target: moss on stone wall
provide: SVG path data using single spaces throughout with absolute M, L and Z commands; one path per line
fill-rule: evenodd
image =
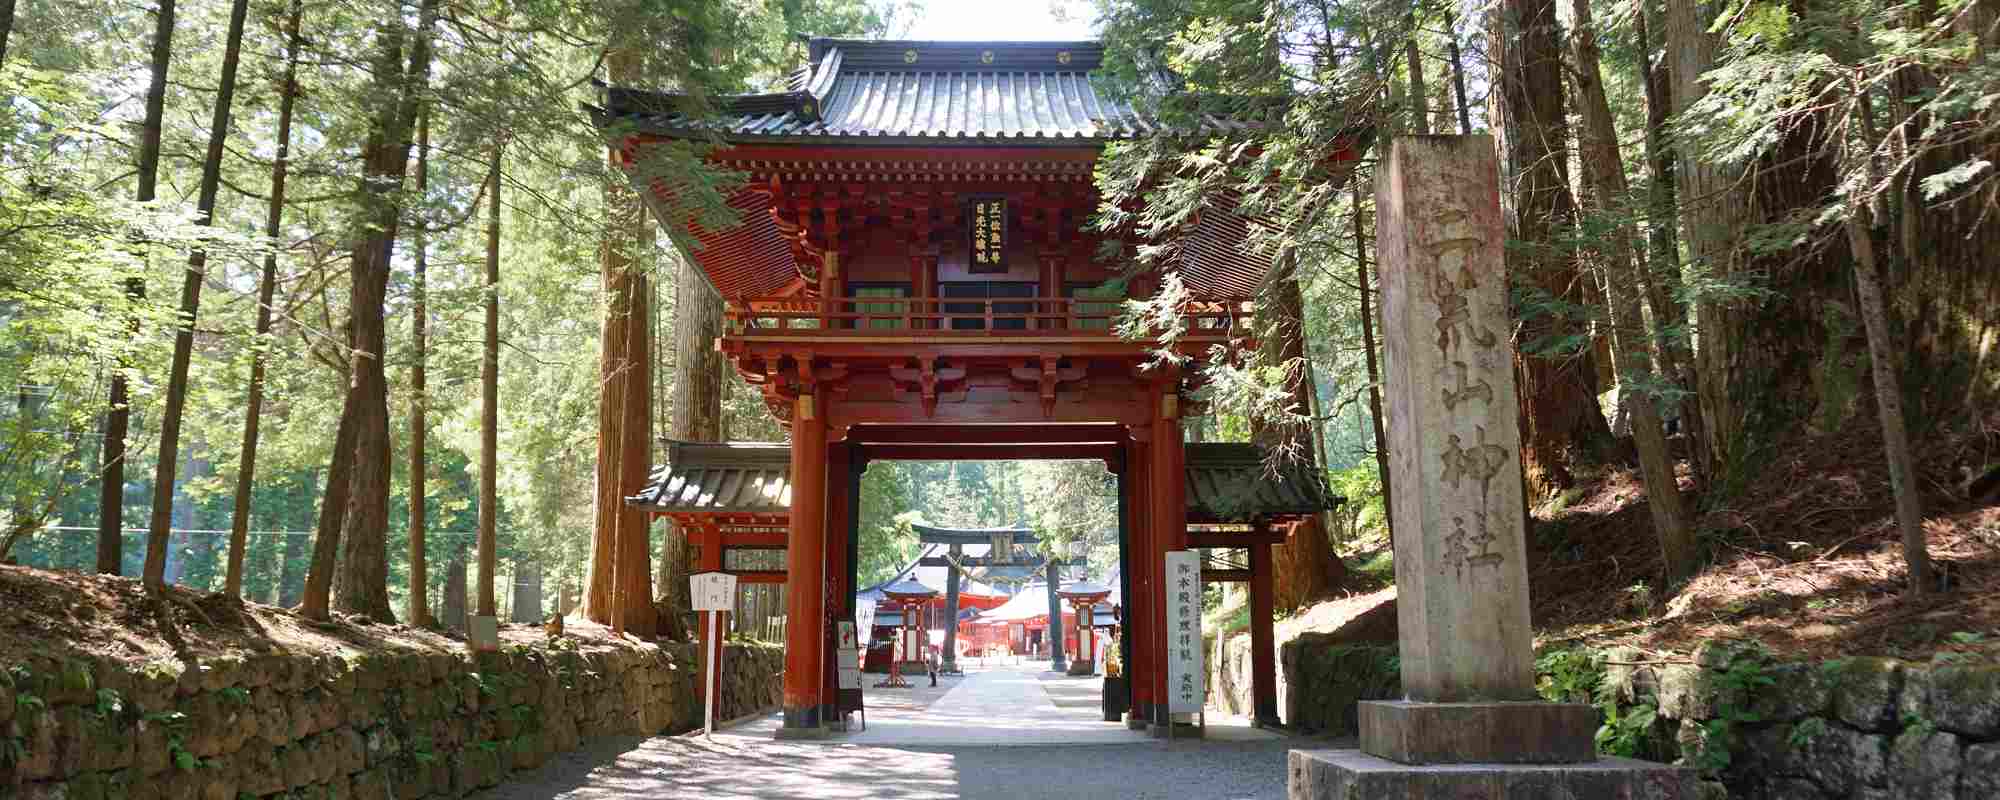
M 0 798 L 87 800 L 288 797 L 376 800 L 458 796 L 499 782 L 510 770 L 532 768 L 594 736 L 669 734 L 701 724 L 694 646 L 682 644 L 590 645 L 580 649 L 518 646 L 475 656 L 445 650 L 407 649 L 346 655 L 280 654 L 229 657 L 192 663 L 30 659 L 6 669 L 0 689 Z M 781 689 L 782 648 L 732 643 L 725 660 L 721 718 L 736 718 L 776 706 Z

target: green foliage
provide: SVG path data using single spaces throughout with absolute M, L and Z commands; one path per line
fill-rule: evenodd
M 124 700 L 118 691 L 108 687 L 96 689 L 96 700 L 91 712 L 101 719 L 114 717 L 123 712 L 125 705 Z
M 412 737 L 407 747 L 406 751 L 413 762 L 420 765 L 428 765 L 436 763 L 439 757 L 434 750 L 434 742 L 431 736 L 424 734 L 419 734 Z
M 177 770 L 190 771 L 206 765 L 204 761 L 196 757 L 184 747 L 184 740 L 191 720 L 185 713 L 176 711 L 159 711 L 146 713 L 143 718 L 146 723 L 158 725 L 165 731 L 170 759 Z
M 1713 718 L 1703 722 L 1701 746 L 1692 754 L 1689 764 L 1706 773 L 1719 773 L 1732 763 L 1734 751 L 1739 744 L 1741 726 L 1764 722 L 1763 714 L 1754 710 L 1754 701 L 1777 682 L 1770 669 L 1772 665 L 1769 653 L 1756 646 L 1738 652 L 1725 669 L 1710 675 L 1718 701 Z
M 1551 650 L 1536 658 L 1537 689 L 1543 698 L 1551 702 L 1585 703 L 1594 701 L 1604 678 L 1603 653 L 1596 650 L 1579 648 Z
M 1588 703 L 1598 707 L 1602 721 L 1594 737 L 1600 753 L 1631 757 L 1642 757 L 1650 754 L 1655 747 L 1654 724 L 1657 719 L 1657 707 L 1649 703 L 1622 704 L 1614 685 L 1606 681 L 1606 657 L 1604 651 L 1587 648 L 1548 650 L 1536 658 L 1537 690 L 1549 702 Z
M 1827 729 L 1825 720 L 1819 717 L 1808 717 L 1793 727 L 1787 739 L 1788 745 L 1795 750 L 1802 749 L 1808 746 L 1819 736 L 1825 733 Z

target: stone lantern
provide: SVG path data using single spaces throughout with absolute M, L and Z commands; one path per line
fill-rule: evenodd
M 1094 675 L 1096 671 L 1094 609 L 1097 604 L 1107 599 L 1111 591 L 1109 587 L 1089 581 L 1080 581 L 1065 585 L 1059 592 L 1060 596 L 1071 605 L 1077 620 L 1079 651 L 1071 661 L 1066 673 L 1073 676 Z
M 886 599 L 901 612 L 901 620 L 893 647 L 889 678 L 876 685 L 880 688 L 910 686 L 902 677 L 902 666 L 907 663 L 922 665 L 925 660 L 925 651 L 928 645 L 928 637 L 922 619 L 922 613 L 937 595 L 935 591 L 912 579 L 904 579 L 884 587 L 882 591 Z

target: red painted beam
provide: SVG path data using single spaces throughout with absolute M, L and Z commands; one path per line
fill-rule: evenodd
M 777 571 L 758 571 L 745 570 L 741 571 L 730 571 L 730 574 L 737 576 L 739 584 L 786 584 L 788 577 L 787 572 Z
M 1062 459 L 1114 459 L 1120 456 L 1120 447 L 1112 444 L 1043 444 L 875 444 L 862 446 L 862 452 L 868 460 L 917 461 L 962 460 Z
M 1206 582 L 1245 582 L 1254 580 L 1251 569 L 1228 569 L 1205 569 L 1201 571 L 1201 581 Z
M 868 445 L 893 444 L 996 445 L 1100 443 L 1105 444 L 1122 444 L 1129 439 L 1123 425 L 1099 423 L 1016 425 L 994 424 L 925 424 L 861 423 L 849 428 L 847 440 Z
M 1286 542 L 1286 531 L 1269 529 L 1251 532 L 1230 532 L 1192 531 L 1187 534 L 1188 546 L 1195 548 L 1241 548 L 1259 544 L 1272 545 L 1280 545 Z

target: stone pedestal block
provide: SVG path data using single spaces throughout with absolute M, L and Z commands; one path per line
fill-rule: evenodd
M 1288 793 L 1290 800 L 1489 800 L 1697 800 L 1697 776 L 1693 769 L 1611 757 L 1584 764 L 1544 765 L 1463 764 L 1418 766 L 1400 764 L 1353 750 L 1293 750 L 1289 752 Z
M 1424 703 L 1405 701 L 1364 701 L 1357 704 L 1361 750 L 1370 755 L 1406 764 L 1455 764 L 1460 763 L 1549 764 L 1589 762 L 1595 759 L 1594 734 L 1599 724 L 1597 710 L 1590 705 L 1540 702 Z
M 499 642 L 498 631 L 498 617 L 475 615 L 468 618 L 467 642 L 471 649 L 477 651 L 493 651 L 498 649 Z

